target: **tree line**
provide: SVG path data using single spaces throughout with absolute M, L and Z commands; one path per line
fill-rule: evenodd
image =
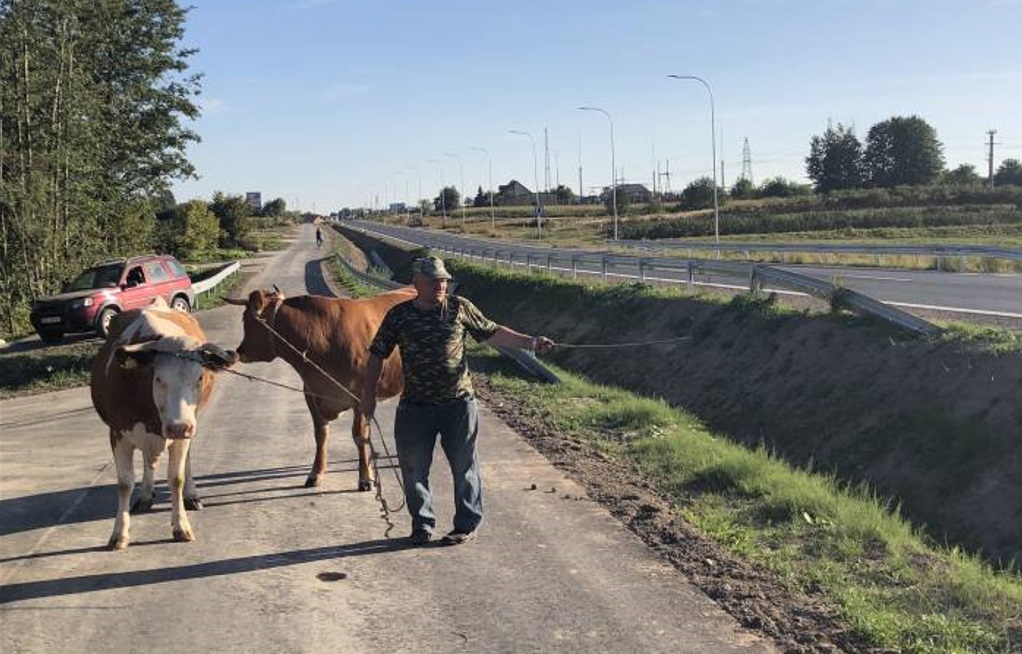
M 946 170 L 942 146 L 934 128 L 918 116 L 897 116 L 873 125 L 868 131 L 865 144 L 860 142 L 852 127 L 841 125 L 829 126 L 823 134 L 812 138 L 806 164 L 807 175 L 813 182 L 816 191 L 823 193 L 839 190 L 862 188 L 888 188 L 905 185 L 914 186 L 941 183 L 958 186 L 974 186 L 984 183 L 972 164 L 963 164 L 952 170 Z M 1022 165 L 1017 159 L 1005 159 L 991 179 L 994 185 L 1022 185 Z
M 12 333 L 24 326 L 32 298 L 57 290 L 61 280 L 98 259 L 137 253 L 152 248 L 156 232 L 155 210 L 168 197 L 171 180 L 195 174 L 185 155 L 185 148 L 199 137 L 183 123 L 199 114 L 194 99 L 200 91 L 200 76 L 188 71 L 188 59 L 195 51 L 180 46 L 187 11 L 171 0 L 0 0 L 0 296 L 0 328 Z

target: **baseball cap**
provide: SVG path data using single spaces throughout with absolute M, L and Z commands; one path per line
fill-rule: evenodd
M 446 269 L 443 260 L 435 256 L 416 259 L 413 266 L 413 273 L 431 279 L 445 279 L 449 280 L 453 278 Z

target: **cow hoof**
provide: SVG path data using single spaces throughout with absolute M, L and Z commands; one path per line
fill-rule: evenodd
M 203 504 L 201 498 L 198 497 L 190 498 L 185 497 L 184 500 L 184 506 L 186 510 L 194 511 L 198 511 L 203 509 Z
M 318 487 L 321 483 L 321 476 L 315 475 L 310 475 L 307 479 L 305 483 L 306 488 Z
M 140 498 L 135 501 L 130 510 L 130 514 L 135 514 L 151 512 L 153 507 L 153 499 L 143 500 Z
M 117 536 L 115 535 L 110 538 L 107 545 L 107 549 L 111 551 L 123 550 L 127 548 L 129 543 L 129 538 L 125 536 Z
M 191 542 L 195 540 L 194 533 L 189 530 L 173 530 L 173 540 L 176 542 Z
M 360 492 L 367 492 L 373 490 L 374 483 L 370 480 L 360 480 L 359 483 L 358 488 Z

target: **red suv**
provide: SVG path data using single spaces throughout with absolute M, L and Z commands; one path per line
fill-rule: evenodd
M 167 255 L 147 255 L 124 260 L 107 261 L 85 270 L 66 286 L 61 294 L 37 299 L 33 304 L 31 315 L 32 324 L 44 342 L 57 342 L 65 333 L 94 331 L 106 338 L 112 318 L 121 311 L 144 307 L 157 297 L 161 297 L 174 308 L 187 312 L 195 305 L 195 294 L 188 274 L 174 257 Z

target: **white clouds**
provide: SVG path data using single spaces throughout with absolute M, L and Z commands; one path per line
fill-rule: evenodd
M 225 101 L 219 98 L 200 98 L 198 103 L 202 114 L 209 115 L 223 112 L 226 108 Z

